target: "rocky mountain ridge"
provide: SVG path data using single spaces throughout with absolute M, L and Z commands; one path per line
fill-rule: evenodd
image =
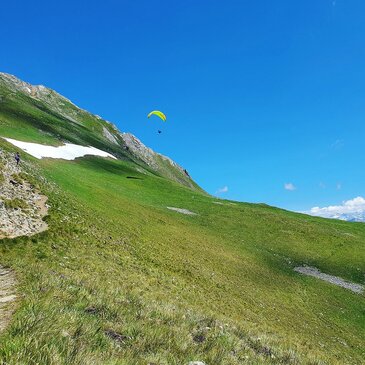
M 42 85 L 33 85 L 27 82 L 23 81 L 19 79 L 13 75 L 5 73 L 0 73 L 0 79 L 11 91 L 16 92 L 20 92 L 34 99 L 41 101 L 45 103 L 52 108 L 57 110 L 60 114 L 71 120 L 73 122 L 78 123 L 77 118 L 77 113 L 65 113 L 64 109 L 63 107 L 68 104 L 81 111 L 81 109 L 71 102 L 71 101 L 55 91 Z
M 144 145 L 137 137 L 130 133 L 118 133 L 123 140 L 128 149 L 135 155 L 143 161 L 149 166 L 156 169 L 159 169 L 159 165 L 158 158 L 168 163 L 174 168 L 178 170 L 190 178 L 189 174 L 188 174 L 187 170 L 182 167 L 170 158 L 166 156 L 159 153 L 155 152 L 150 148 Z
M 0 72 L 0 77 L 3 82 L 9 87 L 9 89 L 15 92 L 17 91 L 26 93 L 33 98 L 45 100 L 48 97 L 55 97 L 66 100 L 64 101 L 74 105 L 70 100 L 64 97 L 53 90 L 46 87 L 42 85 L 33 85 L 27 82 L 23 81 L 19 79 L 13 75 L 5 73 Z

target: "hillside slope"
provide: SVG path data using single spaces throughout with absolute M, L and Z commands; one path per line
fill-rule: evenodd
M 0 239 L 0 265 L 11 268 L 17 275 L 17 309 L 8 329 L 0 334 L 0 364 L 129 364 L 187 365 L 191 361 L 202 361 L 208 365 L 269 364 L 363 364 L 365 329 L 365 296 L 296 272 L 294 267 L 307 265 L 358 284 L 364 284 L 365 264 L 365 224 L 334 221 L 289 212 L 268 206 L 217 200 L 194 188 L 156 172 L 141 161 L 110 144 L 91 128 L 67 130 L 67 122 L 51 124 L 43 113 L 35 113 L 29 96 L 19 93 L 0 105 L 0 135 L 17 139 L 57 144 L 56 129 L 68 142 L 90 144 L 119 156 L 119 160 L 90 157 L 70 161 L 51 159 L 38 160 L 25 154 L 20 173 L 40 192 L 48 197 L 49 210 L 46 219 L 48 230 L 34 236 Z M 0 138 L 0 148 L 4 154 L 13 152 L 15 147 Z M 196 214 L 192 215 L 181 214 L 185 210 Z
M 0 136 L 16 139 L 20 137 L 24 138 L 29 142 L 38 142 L 46 144 L 57 144 L 69 142 L 81 145 L 89 145 L 113 154 L 119 158 L 133 161 L 147 170 L 175 181 L 194 189 L 200 189 L 192 180 L 186 170 L 167 157 L 157 153 L 146 147 L 139 139 L 128 133 L 122 133 L 111 123 L 78 107 L 69 100 L 56 92 L 43 86 L 35 86 L 17 79 L 15 76 L 0 72 Z

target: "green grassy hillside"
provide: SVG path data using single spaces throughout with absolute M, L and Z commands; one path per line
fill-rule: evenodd
M 238 364 L 362 364 L 365 357 L 365 297 L 338 287 L 294 272 L 293 268 L 298 265 L 307 264 L 357 283 L 364 284 L 365 262 L 365 225 L 311 217 L 266 206 L 217 200 L 199 191 L 153 173 L 140 173 L 134 159 L 121 156 L 121 161 L 91 157 L 68 161 L 46 159 L 38 160 L 24 154 L 23 169 L 30 174 L 40 190 L 49 197 L 50 210 L 47 219 L 49 230 L 35 236 L 0 240 L 0 263 L 14 269 L 17 275 L 19 297 L 17 309 L 8 330 L 0 335 L 0 364 L 180 364 L 195 360 L 204 361 L 207 365 Z M 24 140 L 59 143 L 53 134 L 49 135 L 43 127 L 29 121 L 29 114 L 14 116 L 15 106 L 9 114 L 17 124 L 0 124 L 0 135 Z M 166 207 L 186 208 L 197 215 L 183 215 Z M 14 147 L 0 139 L 0 149 L 11 152 Z M 5 113 L 0 103 L 0 113 Z

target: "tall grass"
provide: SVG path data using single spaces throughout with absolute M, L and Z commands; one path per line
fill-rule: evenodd
M 47 219 L 50 229 L 36 236 L 0 240 L 0 262 L 15 268 L 20 282 L 18 308 L 9 329 L 0 338 L 0 363 L 13 364 L 184 364 L 197 359 L 210 364 L 361 364 L 364 357 L 364 297 L 312 278 L 303 277 L 291 270 L 295 265 L 306 263 L 356 282 L 363 282 L 365 229 L 364 225 L 325 220 L 296 214 L 265 206 L 222 201 L 224 205 L 213 204 L 214 199 L 159 177 L 140 174 L 132 163 L 94 158 L 87 158 L 71 162 L 48 160 L 25 162 L 25 170 L 33 175 L 42 191 L 49 196 L 50 213 Z M 189 209 L 199 215 L 188 216 L 168 210 L 167 206 Z M 140 179 L 127 179 L 129 175 Z

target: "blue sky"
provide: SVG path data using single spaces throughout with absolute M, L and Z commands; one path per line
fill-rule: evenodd
M 253 202 L 262 202 L 294 210 L 306 210 L 314 206 L 323 206 L 365 195 L 364 143 L 365 127 L 365 4 L 363 0 L 252 1 L 212 0 L 156 1 L 152 0 L 118 1 L 21 1 L 13 0 L 0 5 L 0 71 L 11 73 L 28 82 L 50 86 L 80 106 L 113 122 L 123 131 L 132 132 L 150 147 L 171 157 L 184 166 L 204 189 L 213 194 L 221 189 L 220 197 Z M 169 116 L 166 125 L 146 119 L 146 114 L 153 109 L 163 110 Z M 156 133 L 157 129 L 163 129 L 161 136 Z

